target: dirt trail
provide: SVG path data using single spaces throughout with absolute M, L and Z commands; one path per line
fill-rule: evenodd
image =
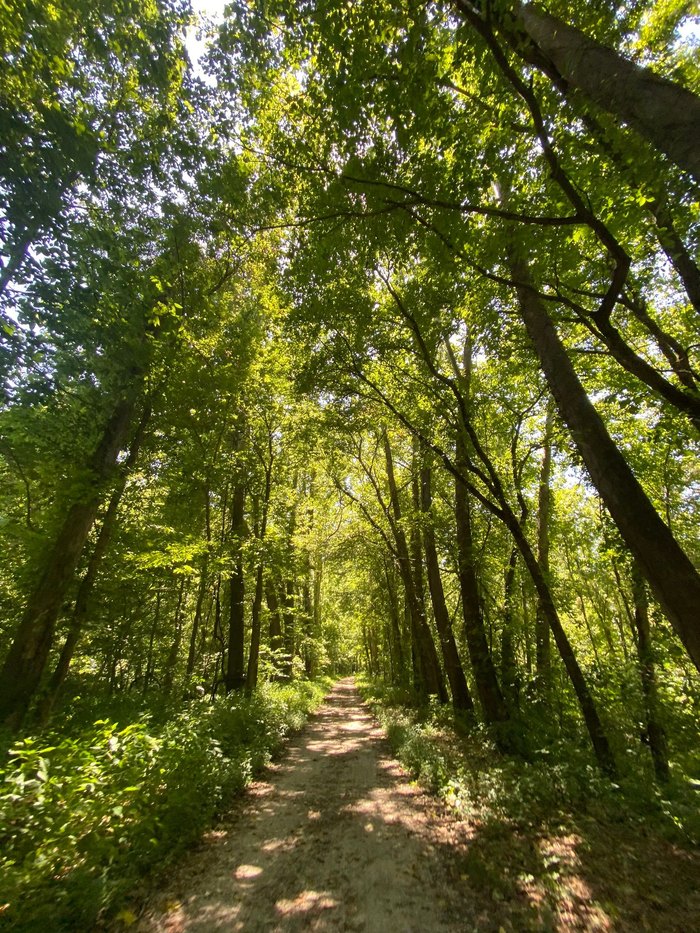
M 155 895 L 135 929 L 145 931 L 244 931 L 343 930 L 382 931 L 454 931 L 474 928 L 473 907 L 446 882 L 455 870 L 449 851 L 435 835 L 437 803 L 416 790 L 390 754 L 388 746 L 350 679 L 337 683 L 328 699 L 265 782 L 256 782 L 224 825 L 207 836 L 206 844 L 175 874 L 167 890 Z

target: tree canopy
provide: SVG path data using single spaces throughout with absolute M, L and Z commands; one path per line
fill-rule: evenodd
M 366 670 L 418 705 L 450 704 L 469 729 L 481 722 L 504 753 L 523 756 L 584 745 L 609 779 L 637 766 L 667 784 L 673 774 L 700 778 L 697 739 L 700 602 L 698 535 L 700 135 L 700 73 L 693 5 L 684 1 L 604 4 L 389 0 L 229 3 L 198 64 L 186 52 L 196 17 L 181 0 L 9 2 L 0 25 L 0 290 L 2 374 L 0 531 L 5 555 L 0 581 L 0 718 L 11 733 L 47 725 L 56 710 L 133 698 L 172 704 L 194 694 L 253 693 L 260 683 Z

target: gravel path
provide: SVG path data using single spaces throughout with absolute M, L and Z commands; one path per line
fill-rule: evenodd
M 452 931 L 474 929 L 469 904 L 462 902 L 452 883 L 455 871 L 449 848 L 435 835 L 437 803 L 419 792 L 391 756 L 383 735 L 360 698 L 351 678 L 337 683 L 321 709 L 292 744 L 282 763 L 270 770 L 269 780 L 255 783 L 223 825 L 207 835 L 205 844 L 175 873 L 167 890 L 154 894 L 135 928 L 142 933 L 221 930 L 234 931 L 358 930 L 385 933 L 396 931 Z

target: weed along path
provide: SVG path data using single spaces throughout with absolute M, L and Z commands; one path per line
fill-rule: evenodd
M 211 931 L 367 931 L 371 933 L 423 933 L 524 931 L 688 931 L 700 929 L 700 857 L 637 827 L 605 823 L 585 814 L 559 824 L 530 823 L 498 817 L 486 822 L 475 816 L 460 819 L 455 812 L 418 790 L 392 756 L 383 733 L 360 698 L 351 678 L 337 683 L 324 704 L 278 762 L 238 800 L 228 816 L 172 874 L 165 888 L 152 894 L 131 929 L 143 933 L 207 933 Z
M 140 931 L 288 931 L 293 930 L 438 931 L 462 930 L 471 911 L 448 882 L 453 869 L 430 829 L 438 823 L 432 810 L 440 805 L 419 793 L 391 756 L 381 732 L 361 700 L 351 679 L 336 683 L 326 703 L 292 744 L 282 763 L 271 769 L 268 780 L 255 783 L 225 824 L 207 835 L 206 843 L 182 868 L 167 889 L 154 896 L 136 928 Z

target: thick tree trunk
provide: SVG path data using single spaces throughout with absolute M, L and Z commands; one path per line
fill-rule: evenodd
M 73 611 L 65 641 L 55 668 L 38 703 L 36 714 L 37 721 L 43 725 L 48 722 L 70 667 L 75 650 L 89 616 L 91 600 L 98 574 L 103 558 L 107 551 L 116 524 L 119 507 L 130 474 L 136 460 L 151 413 L 151 406 L 147 403 L 130 446 L 129 454 L 121 469 L 121 477 L 113 492 L 94 548 L 89 560 L 86 572 L 80 583 Z
M 474 706 L 467 684 L 453 633 L 445 599 L 432 521 L 432 474 L 430 466 L 424 465 L 421 471 L 421 506 L 425 519 L 423 526 L 423 543 L 425 552 L 428 581 L 436 627 L 438 632 L 443 661 L 452 694 L 452 702 L 455 710 L 472 711 Z
M 245 533 L 244 515 L 245 489 L 241 481 L 233 490 L 231 506 L 230 525 L 235 555 L 234 569 L 229 578 L 229 623 L 227 645 L 227 659 L 225 679 L 225 687 L 227 692 L 240 689 L 244 686 L 245 678 L 244 651 L 245 599 L 245 589 L 242 554 L 242 545 Z
M 473 549 L 471 514 L 467 490 L 462 482 L 455 481 L 455 506 L 456 538 L 458 557 L 458 574 L 462 603 L 466 639 L 477 693 L 485 721 L 489 724 L 505 722 L 510 718 L 496 673 L 486 636 L 481 608 Z M 457 441 L 457 466 L 464 464 L 464 441 L 460 434 Z
M 537 294 L 529 285 L 529 276 L 526 263 L 519 258 L 512 258 L 511 267 L 524 323 L 562 418 L 567 425 L 591 478 L 627 545 L 637 560 L 642 571 L 696 666 L 700 671 L 700 576 L 654 508 L 585 392 L 545 307 Z
M 644 581 L 637 567 L 633 565 L 632 578 L 634 605 L 634 619 L 637 636 L 637 645 L 640 673 L 644 702 L 648 742 L 657 781 L 661 783 L 668 783 L 670 776 L 666 735 L 658 716 L 658 698 L 650 631 L 647 594 Z
M 574 89 L 621 122 L 630 126 L 670 159 L 700 182 L 700 147 L 696 144 L 700 136 L 700 98 L 682 86 L 636 64 L 572 26 L 532 4 L 513 3 L 509 9 L 497 19 L 497 25 L 514 49 L 524 60 L 547 73 L 561 90 Z M 457 4 L 470 19 L 476 11 L 480 16 L 484 3 L 457 0 Z
M 53 640 L 56 621 L 67 590 L 72 580 L 80 556 L 97 514 L 105 485 L 115 467 L 118 453 L 126 441 L 135 403 L 136 386 L 126 396 L 119 399 L 105 427 L 100 441 L 88 465 L 82 485 L 85 491 L 80 499 L 72 504 L 46 557 L 43 569 L 36 586 L 31 594 L 0 674 L 0 720 L 11 728 L 17 728 L 22 722 L 41 679 Z

